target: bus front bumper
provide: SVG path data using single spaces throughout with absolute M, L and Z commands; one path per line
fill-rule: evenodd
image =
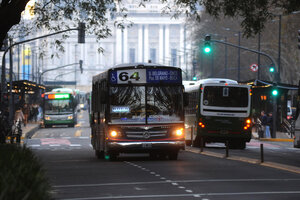
M 133 142 L 108 142 L 107 145 L 109 151 L 114 151 L 127 153 L 125 152 L 149 152 L 159 150 L 164 150 L 183 149 L 184 151 L 185 147 L 185 141 L 152 141 L 146 142 L 148 141 L 144 141 L 138 142 L 140 141 L 137 141 Z

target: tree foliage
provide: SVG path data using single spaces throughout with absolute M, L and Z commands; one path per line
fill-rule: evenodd
M 126 18 L 126 10 L 121 4 L 127 0 L 40 0 L 36 0 L 34 9 L 35 17 L 25 26 L 15 28 L 24 32 L 32 31 L 38 29 L 54 31 L 61 30 L 73 26 L 77 26 L 79 21 L 85 22 L 89 32 L 97 36 L 98 41 L 110 35 L 110 30 L 107 24 L 108 20 L 118 15 L 122 15 Z M 211 15 L 215 17 L 225 16 L 235 18 L 240 17 L 244 35 L 249 36 L 256 34 L 262 30 L 268 20 L 279 14 L 290 13 L 300 9 L 300 0 L 209 0 L 135 0 L 142 6 L 144 2 L 159 1 L 167 5 L 162 12 L 166 13 L 170 13 L 175 17 L 183 13 L 189 16 L 193 16 L 194 19 L 201 20 L 201 14 L 204 9 Z M 24 9 L 26 4 L 29 0 L 2 0 L 0 4 L 0 41 L 2 42 L 6 34 L 12 27 L 20 22 L 21 13 Z M 115 23 L 122 28 L 122 21 Z

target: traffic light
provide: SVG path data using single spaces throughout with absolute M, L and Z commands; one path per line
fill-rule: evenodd
M 78 25 L 78 43 L 85 43 L 85 23 L 80 22 Z
M 81 74 L 83 73 L 83 69 L 82 64 L 83 66 L 83 60 L 80 60 L 79 62 Z
M 274 71 L 275 73 L 275 67 L 273 66 L 272 65 L 269 69 L 269 71 L 273 73 Z
M 272 96 L 276 97 L 279 93 L 277 88 L 277 84 L 274 84 L 271 92 L 272 92 Z
M 298 38 L 297 36 L 298 40 L 298 49 L 300 49 L 300 30 L 298 30 Z
M 206 54 L 210 53 L 212 49 L 211 48 L 211 43 L 210 45 L 211 40 L 210 42 L 211 38 L 211 36 L 210 35 L 206 35 L 205 38 L 204 51 Z
M 193 78 L 193 81 L 197 81 L 197 77 L 195 75 Z

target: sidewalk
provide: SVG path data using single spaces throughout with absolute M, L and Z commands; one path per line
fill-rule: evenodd
M 265 141 L 270 141 L 285 142 L 292 142 L 294 141 L 293 138 L 292 139 L 288 133 L 286 133 L 277 131 L 276 134 L 276 138 L 259 138 L 258 133 L 252 130 L 252 138 L 255 139 Z

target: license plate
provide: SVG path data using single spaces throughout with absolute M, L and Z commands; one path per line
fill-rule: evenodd
M 142 147 L 145 148 L 151 148 L 152 146 L 152 144 L 150 143 L 142 143 Z
M 220 134 L 228 134 L 228 130 L 222 130 L 221 129 Z

